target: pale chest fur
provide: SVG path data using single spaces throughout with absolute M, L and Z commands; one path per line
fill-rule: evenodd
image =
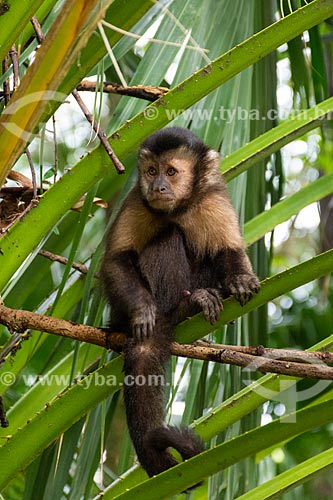
M 199 257 L 207 254 L 214 256 L 219 251 L 225 248 L 239 248 L 243 246 L 242 237 L 240 233 L 237 216 L 228 198 L 218 193 L 211 193 L 198 204 L 191 207 L 185 212 L 177 216 L 165 217 L 152 213 L 139 201 L 124 206 L 112 229 L 112 236 L 109 242 L 109 247 L 112 253 L 134 250 L 140 254 L 146 245 L 168 225 L 172 222 L 178 225 L 183 233 L 187 244 L 193 253 Z
M 140 253 L 151 239 L 161 231 L 165 224 L 164 222 L 151 213 L 141 204 L 131 204 L 131 206 L 125 207 L 117 219 L 112 229 L 111 236 L 109 243 L 110 249 L 112 253 L 117 253 L 132 250 Z
M 209 194 L 200 204 L 194 206 L 177 218 L 177 222 L 184 234 L 188 245 L 194 253 L 200 256 L 207 254 L 214 256 L 219 251 L 225 248 L 239 248 L 243 246 L 243 242 L 239 227 L 237 216 L 228 198 L 224 197 L 219 193 Z

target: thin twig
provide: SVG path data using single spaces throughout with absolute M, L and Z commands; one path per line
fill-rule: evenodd
M 43 249 L 42 249 L 37 253 L 44 257 L 52 261 L 53 262 L 58 262 L 65 265 L 68 263 L 68 259 L 62 256 L 53 253 Z M 83 264 L 75 262 L 73 262 L 71 266 L 71 267 L 80 272 L 83 274 L 87 274 L 88 272 L 88 267 Z
M 9 52 L 10 57 L 11 57 L 13 68 L 13 89 L 14 91 L 18 88 L 19 84 L 19 59 L 18 52 L 16 49 L 15 43 L 11 48 Z
M 169 17 L 182 32 L 185 36 L 188 34 L 188 30 L 171 11 L 164 5 L 158 0 L 151 0 L 154 2 L 153 3 L 157 4 L 162 11 Z M 209 65 L 212 62 L 205 52 L 205 50 L 201 48 L 197 41 L 190 35 L 189 39 L 192 43 L 193 45 L 197 47 L 202 56 L 206 61 Z
M 252 371 L 257 370 L 264 373 L 269 372 L 304 378 L 333 380 L 333 368 L 326 365 L 324 361 L 327 354 L 323 352 L 321 358 L 307 359 L 311 364 L 301 363 L 287 360 L 273 359 L 264 356 L 254 355 L 233 350 L 231 345 L 226 347 L 218 345 L 214 347 L 203 345 L 191 345 L 173 343 L 171 347 L 171 353 L 178 356 L 188 357 L 221 363 L 237 365 Z M 27 311 L 11 309 L 0 304 L 0 323 L 8 327 L 10 331 L 23 332 L 28 329 L 37 330 L 50 333 L 100 346 L 121 352 L 126 341 L 126 335 L 122 333 L 114 333 L 108 334 L 101 329 Z M 308 353 L 301 353 L 305 360 Z M 256 352 L 259 353 L 262 348 L 260 345 Z M 294 350 L 292 356 L 294 357 Z
M 7 105 L 10 99 L 11 94 L 10 87 L 10 82 L 8 77 L 4 82 L 3 85 L 3 94 L 5 102 L 6 106 Z M 9 68 L 9 57 L 10 56 L 6 55 L 2 63 L 2 71 L 4 75 L 8 70 Z
M 41 44 L 45 38 L 42 31 L 41 26 L 39 22 L 35 16 L 34 15 L 31 19 L 31 23 L 33 27 L 39 44 Z
M 144 35 L 139 35 L 122 29 L 102 19 L 101 23 L 105 26 L 117 32 L 130 37 L 138 40 L 144 37 Z M 181 43 L 158 39 L 154 38 L 147 37 L 147 40 L 154 43 L 178 47 L 183 47 L 183 44 Z M 202 53 L 208 53 L 209 49 L 202 48 L 197 44 L 195 45 L 185 45 L 184 49 L 188 49 L 198 51 Z
M 25 153 L 27 157 L 31 173 L 32 182 L 33 192 L 33 198 L 36 199 L 37 197 L 37 181 L 36 174 L 30 151 L 28 147 L 25 152 Z
M 155 86 L 138 85 L 129 87 L 125 87 L 116 83 L 110 82 L 103 82 L 103 92 L 116 94 L 139 98 L 147 100 L 152 102 L 165 95 L 169 90 L 167 87 Z M 92 82 L 87 80 L 83 80 L 76 88 L 76 90 L 81 91 L 87 91 L 94 92 L 99 91 L 101 86 L 95 82 Z
M 57 140 L 56 123 L 55 114 L 53 114 L 52 117 L 53 132 L 54 150 L 54 177 L 53 182 L 55 183 L 57 178 L 58 170 L 58 145 Z
M 118 77 L 119 77 L 121 84 L 126 88 L 127 84 L 122 72 L 120 68 L 117 60 L 113 52 L 110 44 L 103 28 L 102 22 L 98 22 L 97 25 L 101 35 L 103 41 L 108 53 Z
M 75 89 L 72 93 L 84 114 L 99 138 L 106 151 L 113 163 L 118 173 L 121 174 L 125 172 L 125 168 L 116 155 L 111 147 L 105 134 L 88 109 L 81 98 L 78 91 Z

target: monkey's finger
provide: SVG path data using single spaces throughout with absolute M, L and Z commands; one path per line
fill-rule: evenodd
M 254 293 L 258 293 L 261 287 L 259 280 L 255 279 L 249 283 L 249 287 L 252 292 Z
M 240 304 L 242 307 L 246 302 L 246 291 L 242 285 L 240 284 L 238 284 L 238 286 L 233 285 L 235 284 L 230 284 L 229 289 L 230 292 Z
M 133 336 L 138 343 L 140 343 L 142 341 L 141 334 L 141 329 L 140 325 L 136 324 L 133 327 Z
M 208 301 L 209 299 L 211 303 L 210 306 L 210 320 L 211 324 L 214 324 L 219 319 L 221 310 L 223 310 L 223 305 L 221 296 L 218 290 L 216 289 L 207 289 L 208 294 L 209 292 Z
M 201 304 L 203 314 L 206 320 L 207 321 L 211 323 L 212 318 L 211 317 L 211 313 L 210 308 L 208 300 L 207 302 L 203 302 L 202 305 Z
M 155 325 L 156 323 L 155 318 L 155 314 L 151 315 L 147 319 L 147 337 L 151 337 L 154 335 L 155 329 Z
M 219 306 L 216 306 L 213 301 L 211 301 L 208 306 L 209 312 L 209 317 L 207 318 L 209 322 L 213 325 L 219 318 L 220 314 L 220 310 Z
M 192 299 L 194 299 L 195 303 L 199 306 L 202 311 L 204 315 L 205 319 L 209 321 L 209 309 L 208 305 L 207 298 L 206 290 L 199 289 L 192 295 Z
M 144 341 L 147 337 L 147 323 L 145 322 L 143 322 L 141 326 L 141 339 L 143 343 Z
M 248 286 L 246 287 L 241 287 L 239 288 L 237 293 L 234 294 L 235 298 L 239 301 L 242 306 L 244 306 L 253 296 L 258 291 L 253 290 L 252 287 Z
M 220 310 L 223 310 L 223 302 L 222 297 L 218 289 L 207 289 L 208 292 L 210 296 L 210 298 L 214 304 L 214 306 Z
M 248 302 L 250 301 L 254 294 L 250 289 L 247 289 L 243 295 L 242 296 L 242 301 L 241 305 L 243 306 Z
M 245 292 L 239 296 L 239 299 L 237 299 L 242 307 L 251 299 L 252 295 L 252 293 L 250 294 Z
M 256 276 L 250 275 L 240 275 L 233 278 L 233 282 L 229 284 L 229 290 L 232 295 L 236 298 L 243 307 L 246 303 L 250 300 L 254 294 L 259 292 L 260 287 L 260 283 Z
M 146 327 L 146 326 L 147 325 L 143 324 L 141 325 L 140 326 L 140 338 L 142 343 L 144 342 L 147 336 Z
M 216 323 L 219 319 L 220 318 L 221 308 L 220 304 L 219 303 L 215 305 L 214 306 L 214 311 L 212 317 L 212 324 Z
M 218 316 L 220 311 L 220 307 L 218 303 L 216 297 L 215 297 L 209 293 L 209 289 L 197 289 L 192 294 L 192 300 L 199 306 L 203 313 L 206 320 L 212 324 L 216 321 L 217 313 L 218 309 Z
M 147 335 L 148 337 L 152 337 L 154 332 L 155 321 L 149 321 L 147 324 Z
M 207 297 L 205 301 L 203 301 L 203 313 L 205 317 L 206 320 L 213 324 L 215 323 L 217 314 L 217 308 L 216 308 L 214 303 L 209 296 L 208 294 Z M 219 315 L 219 310 L 218 313 Z

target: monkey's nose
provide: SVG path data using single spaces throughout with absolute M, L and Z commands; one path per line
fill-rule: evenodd
M 164 184 L 156 183 L 153 190 L 155 191 L 153 192 L 160 193 L 166 193 L 168 191 L 168 187 Z

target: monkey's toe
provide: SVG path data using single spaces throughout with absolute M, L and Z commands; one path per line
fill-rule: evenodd
M 135 339 L 138 343 L 143 342 L 148 338 L 152 336 L 154 331 L 156 319 L 156 306 L 145 306 L 145 307 L 138 309 L 133 316 L 132 323 L 132 334 Z

